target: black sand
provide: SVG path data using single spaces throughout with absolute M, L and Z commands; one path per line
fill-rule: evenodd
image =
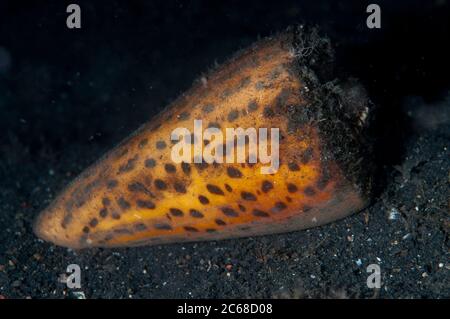
M 449 249 L 450 117 L 449 37 L 449 9 L 446 3 L 422 1 L 379 2 L 383 11 L 382 30 L 368 30 L 365 25 L 365 5 L 319 1 L 276 5 L 226 3 L 216 7 L 203 3 L 145 4 L 114 1 L 95 5 L 80 1 L 83 17 L 82 31 L 68 30 L 65 26 L 65 5 L 51 2 L 43 6 L 6 1 L 0 5 L 0 298 L 66 298 L 74 295 L 57 279 L 69 264 L 76 263 L 82 267 L 82 291 L 87 298 L 296 298 L 300 297 L 371 298 L 450 298 L 448 253 Z M 319 25 L 335 44 L 342 77 L 354 76 L 362 82 L 372 100 L 379 108 L 375 133 L 377 137 L 375 158 L 379 166 L 377 190 L 372 206 L 360 213 L 330 225 L 296 233 L 217 242 L 107 250 L 99 249 L 76 252 L 40 241 L 32 234 L 32 221 L 60 189 L 91 163 L 186 89 L 203 71 L 262 36 L 267 36 L 292 24 L 305 21 Z M 380 264 L 382 278 L 382 289 L 368 289 L 366 267 L 370 264 Z

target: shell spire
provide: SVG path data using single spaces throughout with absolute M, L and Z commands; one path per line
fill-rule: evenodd
M 333 58 L 328 39 L 317 36 L 316 30 L 299 27 L 256 43 L 211 72 L 157 116 L 87 169 L 64 190 L 51 205 L 38 216 L 34 228 L 39 237 L 59 245 L 73 248 L 131 246 L 191 241 L 214 240 L 294 231 L 328 223 L 363 209 L 368 203 L 373 173 L 366 133 L 370 106 L 364 90 L 354 80 L 340 85 L 328 75 Z

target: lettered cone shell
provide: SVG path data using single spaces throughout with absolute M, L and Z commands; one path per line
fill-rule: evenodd
M 371 186 L 372 167 L 370 152 L 365 133 L 370 112 L 370 105 L 363 89 L 354 80 L 340 85 L 330 74 L 333 53 L 327 39 L 319 37 L 316 31 L 300 27 L 255 43 L 200 79 L 186 93 L 75 179 L 37 219 L 34 229 L 38 237 L 59 245 L 75 248 L 129 246 L 234 238 L 294 231 L 328 223 L 363 209 L 368 203 Z M 226 140 L 226 128 L 247 128 L 279 129 L 279 167 L 262 162 L 258 155 L 256 163 L 249 163 L 251 153 L 250 138 L 245 138 L 245 162 L 206 163 L 198 149 L 205 150 L 209 144 L 222 149 L 224 154 L 237 154 L 238 147 L 231 149 L 236 139 Z M 223 139 L 193 134 L 180 137 L 192 152 L 182 163 L 175 162 L 172 152 L 182 142 L 170 140 L 174 129 L 181 128 L 194 133 L 194 120 L 202 120 L 202 132 L 213 126 L 223 133 Z M 262 133 L 258 133 L 258 142 L 262 144 Z

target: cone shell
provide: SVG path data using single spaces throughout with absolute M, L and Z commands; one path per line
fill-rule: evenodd
M 325 89 L 313 71 L 313 66 L 321 68 L 312 58 L 320 56 L 312 54 L 306 59 L 300 39 L 309 38 L 301 35 L 302 30 L 291 31 L 258 42 L 197 81 L 193 87 L 73 181 L 37 219 L 34 228 L 38 237 L 56 244 L 74 248 L 128 246 L 223 239 L 294 231 L 324 224 L 361 210 L 368 202 L 367 162 L 361 155 L 365 148 L 361 142 L 368 110 L 368 102 L 359 86 Z M 225 134 L 225 128 L 279 128 L 280 136 L 279 157 L 281 166 L 271 174 L 261 174 L 262 163 L 194 163 L 193 154 L 190 162 L 175 163 L 171 156 L 172 145 L 171 132 L 180 126 L 194 131 L 194 120 L 202 120 L 203 128 L 217 127 Z M 203 147 L 214 141 L 202 140 Z M 343 108 L 346 114 L 339 114 L 338 107 Z

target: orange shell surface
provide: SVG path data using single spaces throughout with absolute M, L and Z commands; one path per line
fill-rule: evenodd
M 315 122 L 294 126 L 290 125 L 292 113 L 297 108 L 306 108 L 308 102 L 301 93 L 309 90 L 295 66 L 295 53 L 285 34 L 255 44 L 202 79 L 161 113 L 116 147 L 74 180 L 38 218 L 34 229 L 38 236 L 55 244 L 75 248 L 129 246 L 221 239 L 294 231 L 319 225 L 338 219 L 362 209 L 368 202 L 346 177 L 336 161 L 323 156 L 325 144 Z M 190 163 L 174 163 L 171 157 L 172 146 L 171 132 L 180 126 L 193 131 L 194 120 L 202 120 L 203 127 L 217 127 L 225 133 L 225 128 L 278 128 L 280 133 L 279 157 L 281 166 L 272 174 L 261 174 L 262 163 L 194 163 L 193 154 Z M 202 141 L 204 146 L 213 141 Z

